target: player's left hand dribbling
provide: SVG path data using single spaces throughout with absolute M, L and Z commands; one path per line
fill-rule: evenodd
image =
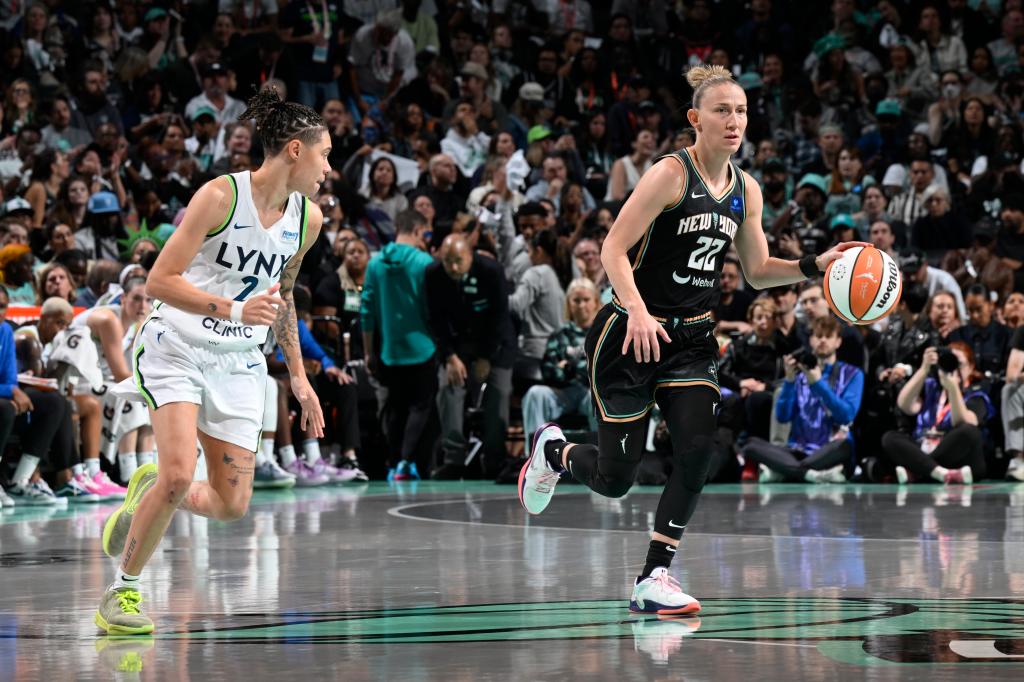
M 874 245 L 866 242 L 852 241 L 839 244 L 830 249 L 816 258 L 816 262 L 819 272 L 824 272 L 828 265 L 830 263 L 841 258 L 844 251 L 856 247 L 870 247 Z
M 323 437 L 325 423 L 319 400 L 304 374 L 291 377 L 291 387 L 294 397 L 299 401 L 301 408 L 300 426 L 303 431 L 311 429 L 313 437 L 319 438 Z

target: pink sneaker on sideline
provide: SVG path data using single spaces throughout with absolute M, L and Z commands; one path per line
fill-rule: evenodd
M 91 482 L 103 501 L 112 500 L 124 500 L 127 495 L 127 488 L 121 486 L 114 483 L 104 472 L 100 471 L 95 475 L 91 477 Z
M 353 480 L 357 477 L 358 473 L 356 470 L 347 468 L 337 468 L 327 463 L 324 459 L 320 459 L 315 464 L 311 465 L 314 473 L 318 475 L 326 475 L 330 483 L 341 483 Z

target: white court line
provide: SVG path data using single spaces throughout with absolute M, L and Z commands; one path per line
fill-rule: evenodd
M 627 533 L 649 532 L 654 529 L 617 529 L 581 528 L 488 522 L 480 521 L 426 518 L 402 513 L 406 510 L 419 507 L 465 503 L 465 499 L 413 503 L 392 507 L 387 510 L 388 515 L 404 519 L 445 524 L 491 526 L 496 527 L 578 532 Z M 687 531 L 685 537 L 728 537 L 772 540 L 782 538 L 801 540 L 883 542 L 906 543 L 912 541 L 919 543 L 926 542 L 945 542 L 955 544 L 959 542 L 970 542 L 974 544 L 992 544 L 1003 545 L 1024 543 L 1024 541 L 995 541 L 961 540 L 941 538 L 932 539 L 910 538 L 834 537 L 774 534 L 704 533 Z

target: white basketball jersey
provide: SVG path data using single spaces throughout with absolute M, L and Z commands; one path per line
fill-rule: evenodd
M 234 192 L 232 209 L 222 224 L 208 235 L 203 245 L 182 275 L 187 281 L 201 290 L 236 301 L 242 301 L 264 292 L 279 281 L 286 265 L 297 252 L 304 240 L 308 218 L 308 199 L 299 193 L 292 193 L 281 218 L 271 226 L 262 227 L 252 195 L 250 171 L 227 175 Z M 256 347 L 267 339 L 268 326 L 262 325 L 247 325 L 216 317 L 187 312 L 160 301 L 154 303 L 153 317 L 162 319 L 188 340 L 205 346 L 228 350 L 240 350 Z

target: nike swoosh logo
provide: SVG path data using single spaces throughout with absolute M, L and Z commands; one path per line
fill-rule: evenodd
M 691 198 L 696 199 L 701 198 L 707 196 L 706 194 L 698 194 L 694 192 L 691 192 Z
M 232 227 L 237 230 L 240 229 L 244 229 L 252 227 L 251 225 L 242 225 L 236 224 Z
M 253 368 L 259 365 L 260 363 L 256 362 L 258 363 L 254 363 L 250 364 L 248 362 L 246 366 L 248 370 L 249 369 Z
M 691 280 L 691 276 L 687 275 L 686 277 L 680 277 L 674 270 L 672 276 L 672 277 L 675 282 L 679 284 L 686 284 Z
M 681 525 L 675 524 L 670 520 L 668 523 L 669 526 L 675 528 L 685 528 L 685 524 Z

